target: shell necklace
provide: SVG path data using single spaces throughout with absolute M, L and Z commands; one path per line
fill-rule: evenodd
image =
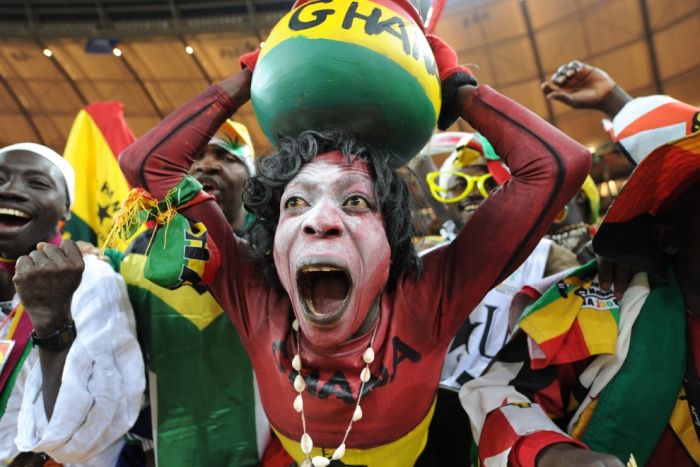
M 300 413 L 303 431 L 300 443 L 301 449 L 305 456 L 305 460 L 302 462 L 301 467 L 325 467 L 329 465 L 332 460 L 339 460 L 344 456 L 346 448 L 345 443 L 352 428 L 353 423 L 358 421 L 362 418 L 363 414 L 360 403 L 365 385 L 370 379 L 371 375 L 369 365 L 374 361 L 375 355 L 372 347 L 379 324 L 379 318 L 378 318 L 367 349 L 363 352 L 362 359 L 365 365 L 360 374 L 361 385 L 353 414 L 340 444 L 335 450 L 330 458 L 323 456 L 315 456 L 311 458 L 310 454 L 313 448 L 313 441 L 307 431 L 302 395 L 305 389 L 305 382 L 301 373 L 302 367 L 300 355 L 300 326 L 296 319 L 292 322 L 292 326 L 296 334 L 296 353 L 293 358 L 292 362 L 292 366 L 298 373 L 294 380 L 293 386 L 297 393 L 293 403 L 293 407 L 296 412 Z

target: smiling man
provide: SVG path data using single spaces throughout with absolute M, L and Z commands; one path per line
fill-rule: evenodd
M 22 451 L 21 461 L 31 465 L 42 465 L 50 456 L 68 465 L 114 465 L 122 445 L 121 437 L 136 420 L 145 384 L 142 359 L 135 336 L 134 322 L 123 281 L 104 263 L 93 257 L 83 261 L 79 251 L 72 241 L 61 242 L 58 225 L 68 214 L 74 199 L 74 173 L 68 162 L 49 148 L 37 144 L 22 143 L 0 149 L 0 299 L 2 303 L 1 341 L 9 351 L 5 352 L 0 375 L 0 460 L 9 462 Z
M 340 460 L 347 465 L 413 466 L 425 443 L 444 355 L 455 332 L 487 291 L 510 274 L 530 253 L 557 213 L 580 186 L 588 170 L 591 158 L 585 149 L 530 112 L 491 89 L 464 84 L 454 93 L 453 110 L 490 139 L 512 172 L 512 179 L 486 200 L 454 242 L 423 257 L 423 267 L 412 246 L 408 190 L 390 165 L 391 154 L 366 146 L 339 132 L 305 132 L 294 138 L 281 138 L 274 156 L 262 158 L 243 196 L 247 209 L 257 216 L 247 243 L 234 235 L 221 210 L 210 200 L 182 210 L 182 214 L 207 226 L 209 247 L 221 252 L 222 263 L 209 287 L 237 329 L 255 369 L 263 406 L 286 450 L 299 464 L 321 466 Z M 143 187 L 160 199 L 188 173 L 191 163 L 217 127 L 248 99 L 251 73 L 247 70 L 213 87 L 170 115 L 120 156 L 120 163 L 131 184 Z

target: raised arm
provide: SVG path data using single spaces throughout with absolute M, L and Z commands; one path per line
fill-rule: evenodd
M 220 83 L 211 86 L 201 94 L 175 111 L 128 148 L 121 155 L 119 161 L 127 179 L 132 186 L 142 187 L 160 200 L 188 173 L 195 157 L 200 153 L 223 122 L 249 99 L 251 73 L 247 68 L 234 76 Z M 218 205 L 211 199 L 182 210 L 185 216 L 206 226 L 209 241 L 213 243 L 223 259 L 219 268 L 213 275 L 213 281 L 209 287 L 216 299 L 227 312 L 242 336 L 247 335 L 245 318 L 236 312 L 244 309 L 245 291 L 245 280 L 249 277 L 253 263 L 241 261 L 244 242 L 235 236 L 231 227 Z
M 120 155 L 119 162 L 124 175 L 132 186 L 142 187 L 159 200 L 188 173 L 192 163 L 224 121 L 249 99 L 249 92 L 251 73 L 247 68 L 221 83 L 212 85 L 202 93 L 172 113 L 129 147 Z M 184 211 L 188 217 L 204 222 L 220 248 L 230 235 L 230 228 L 223 215 L 213 201 L 208 201 Z
M 598 110 L 604 113 L 611 119 L 633 98 L 622 88 L 602 69 L 574 60 L 559 67 L 549 80 L 542 83 L 540 88 L 548 99 L 557 100 L 572 108 L 579 109 L 591 109 Z
M 511 171 L 512 178 L 485 201 L 445 251 L 437 252 L 441 273 L 443 300 L 443 323 L 446 330 L 461 323 L 484 294 L 514 271 L 528 256 L 547 230 L 556 215 L 579 189 L 589 171 L 591 160 L 588 150 L 571 139 L 530 111 L 487 86 L 472 87 L 468 85 L 460 87 L 458 94 L 462 117 L 489 140 Z M 426 257 L 426 263 L 434 260 Z

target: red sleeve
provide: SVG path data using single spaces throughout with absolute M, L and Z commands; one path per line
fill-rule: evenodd
M 511 171 L 512 178 L 484 202 L 450 245 L 425 256 L 426 272 L 425 282 L 443 285 L 439 290 L 442 294 L 439 334 L 452 336 L 457 328 L 486 293 L 515 270 L 528 256 L 548 229 L 556 215 L 579 189 L 590 169 L 591 157 L 588 150 L 527 109 L 487 86 L 480 86 L 471 95 L 462 113 L 469 123 L 489 140 Z
M 243 103 L 237 102 L 218 85 L 214 84 L 202 93 L 176 110 L 125 150 L 119 157 L 120 166 L 131 186 L 143 187 L 159 200 L 187 174 L 194 159 L 203 149 L 220 126 Z M 203 223 L 221 254 L 222 263 L 210 286 L 210 290 L 236 325 L 242 337 L 246 337 L 249 323 L 242 312 L 245 308 L 245 282 L 254 269 L 249 263 L 241 260 L 244 242 L 236 238 L 229 224 L 215 201 L 209 200 L 183 210 L 183 214 L 189 218 Z
M 510 452 L 508 457 L 509 465 L 516 467 L 535 467 L 537 456 L 542 449 L 553 444 L 560 443 L 566 443 L 573 444 L 588 449 L 584 443 L 559 433 L 548 431 L 543 431 L 530 434 L 520 438 L 515 444 Z

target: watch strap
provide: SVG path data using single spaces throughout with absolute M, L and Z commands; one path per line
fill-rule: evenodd
M 34 347 L 39 347 L 43 349 L 58 352 L 70 347 L 77 336 L 77 332 L 74 321 L 71 321 L 50 335 L 43 337 L 37 335 L 36 330 L 32 330 L 31 335 L 32 343 Z

